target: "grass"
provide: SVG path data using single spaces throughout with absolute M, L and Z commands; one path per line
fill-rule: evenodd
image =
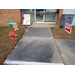
M 0 53 L 4 52 L 6 50 L 1 50 Z
M 75 29 L 75 26 L 72 26 L 72 29 Z M 63 26 L 59 26 L 59 28 L 63 28 Z
M 72 29 L 75 29 L 75 26 L 72 26 Z
M 0 64 L 3 64 L 4 60 L 5 60 L 9 53 L 11 53 L 11 52 L 19 41 L 22 37 L 25 32 L 26 28 L 27 27 L 20 27 L 19 25 L 19 30 L 18 31 L 14 31 L 13 27 L 11 26 L 0 26 Z M 11 40 L 9 36 L 8 37 L 9 31 L 9 30 L 13 30 L 15 33 L 16 35 L 17 33 L 17 39 L 15 40 Z

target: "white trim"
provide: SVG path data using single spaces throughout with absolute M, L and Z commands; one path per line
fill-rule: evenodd
M 6 60 L 4 63 L 4 64 L 13 65 L 65 65 L 62 63 L 51 63 L 39 62 L 33 62 L 21 61 L 10 60 Z
M 34 9 L 34 18 L 35 20 L 34 21 L 36 22 L 36 9 Z

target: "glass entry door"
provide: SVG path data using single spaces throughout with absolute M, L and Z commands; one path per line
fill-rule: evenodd
M 44 14 L 43 16 L 44 9 L 36 9 L 36 22 L 44 22 Z

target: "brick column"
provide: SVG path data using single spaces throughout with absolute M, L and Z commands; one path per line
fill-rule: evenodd
M 56 24 L 60 26 L 61 26 L 62 20 L 63 9 L 58 9 L 59 13 L 57 15 Z
M 22 26 L 22 22 L 23 18 L 22 20 L 23 14 L 23 10 L 22 8 L 21 15 L 21 24 Z

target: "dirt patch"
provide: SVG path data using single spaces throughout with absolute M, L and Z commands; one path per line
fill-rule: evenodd
M 4 62 L 6 58 L 12 51 L 22 37 L 25 32 L 26 28 L 26 27 L 19 28 L 19 31 L 16 31 L 15 34 L 17 34 L 17 40 L 11 40 L 9 36 L 8 37 L 9 31 L 10 30 L 15 30 L 11 27 L 13 26 L 0 26 L 0 64 L 1 66 Z
M 66 29 L 60 28 L 51 28 L 51 29 L 54 39 L 75 39 L 75 28 L 73 28 L 71 34 L 68 33 L 64 30 Z

